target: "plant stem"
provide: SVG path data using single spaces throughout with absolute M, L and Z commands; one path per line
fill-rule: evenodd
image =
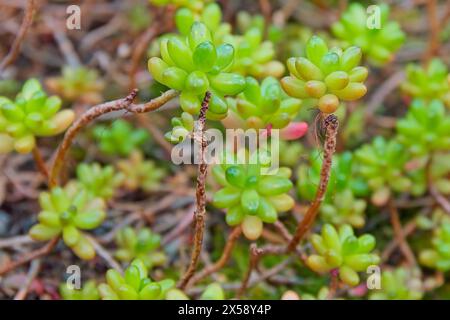
M 331 113 L 324 119 L 324 124 L 326 131 L 326 136 L 324 146 L 324 157 L 320 174 L 320 181 L 315 198 L 310 206 L 303 219 L 298 225 L 294 235 L 292 239 L 289 243 L 286 250 L 288 252 L 292 252 L 308 231 L 312 226 L 314 222 L 321 204 L 324 199 L 330 175 L 332 163 L 332 159 L 336 146 L 336 139 L 339 123 L 337 117 Z
M 32 151 L 33 158 L 35 162 L 38 169 L 43 176 L 47 179 L 49 178 L 49 173 L 47 167 L 40 151 L 38 147 L 36 146 L 34 147 Z
M 18 33 L 8 53 L 5 57 L 0 64 L 0 73 L 8 66 L 13 63 L 16 58 L 18 54 L 23 40 L 28 30 L 32 23 L 35 10 L 35 0 L 28 0 L 28 2 L 23 20 Z
M 110 112 L 122 110 L 126 110 L 132 113 L 140 113 L 149 112 L 157 109 L 179 94 L 174 90 L 168 90 L 160 96 L 148 102 L 148 103 L 136 105 L 132 103 L 137 94 L 137 90 L 135 88 L 127 97 L 97 105 L 88 110 L 77 120 L 69 128 L 66 132 L 63 139 L 56 152 L 52 166 L 51 166 L 49 182 L 50 187 L 54 187 L 58 185 L 59 176 L 63 166 L 66 154 L 78 132 L 94 120 L 103 115 Z
M 425 171 L 427 182 L 428 187 L 430 194 L 433 198 L 441 207 L 447 214 L 450 214 L 450 203 L 439 191 L 436 187 L 433 182 L 431 170 L 433 159 L 433 154 L 430 154 L 430 155 L 425 167 Z
M 207 91 L 203 100 L 199 116 L 198 124 L 195 137 L 200 145 L 200 163 L 198 167 L 196 194 L 196 208 L 194 214 L 195 223 L 194 246 L 192 251 L 190 263 L 188 268 L 184 275 L 178 284 L 178 288 L 184 289 L 191 278 L 194 274 L 198 261 L 202 247 L 205 224 L 206 206 L 206 192 L 205 188 L 207 171 L 207 165 L 205 161 L 205 157 L 206 141 L 204 135 L 204 130 L 206 119 L 206 115 L 209 105 L 209 101 L 211 97 L 211 93 Z
M 221 256 L 218 261 L 211 265 L 205 268 L 197 274 L 193 276 L 186 286 L 187 289 L 192 286 L 206 277 L 224 267 L 224 266 L 228 261 L 235 243 L 241 234 L 242 231 L 240 226 L 233 228 L 228 238 Z
M 250 256 L 249 267 L 245 275 L 240 288 L 239 289 L 236 298 L 239 300 L 245 291 L 248 285 L 252 272 L 256 267 L 262 254 L 262 253 L 261 249 L 257 248 L 257 246 L 254 242 L 250 247 Z
M 51 252 L 54 247 L 55 247 L 59 240 L 59 236 L 54 238 L 48 242 L 43 246 L 42 247 L 31 252 L 25 254 L 17 260 L 15 261 L 10 262 L 7 264 L 2 268 L 0 268 L 0 276 L 26 263 L 35 259 L 46 255 Z
M 412 266 L 416 265 L 416 261 L 413 253 L 407 242 L 402 228 L 401 223 L 397 209 L 392 198 L 390 198 L 388 202 L 388 206 L 390 214 L 391 222 L 396 240 L 401 250 L 409 265 Z

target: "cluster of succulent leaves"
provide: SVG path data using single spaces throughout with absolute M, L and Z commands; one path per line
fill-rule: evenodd
M 95 104 L 102 102 L 102 97 L 101 92 L 104 88 L 104 83 L 99 79 L 96 70 L 91 69 L 81 66 L 77 67 L 65 66 L 62 70 L 62 75 L 57 77 L 48 78 L 45 83 L 50 89 L 58 94 L 66 100 L 73 101 L 79 100 L 85 103 Z
M 128 263 L 135 259 L 138 259 L 142 261 L 146 267 L 150 269 L 155 266 L 162 266 L 166 261 L 166 256 L 163 252 L 158 250 L 161 244 L 161 238 L 159 234 L 154 233 L 148 228 L 143 228 L 137 232 L 132 227 L 126 227 L 119 231 L 116 237 L 116 241 L 118 248 L 114 254 L 117 259 L 123 262 L 127 262 Z
M 286 127 L 296 116 L 301 106 L 301 100 L 287 96 L 282 89 L 278 80 L 273 77 L 267 77 L 260 83 L 255 79 L 251 77 L 246 77 L 247 84 L 245 90 L 235 98 L 228 98 L 229 112 L 226 122 L 233 122 L 234 127 L 261 129 L 269 127 L 276 129 L 280 129 Z
M 414 98 L 419 98 L 428 101 L 436 99 L 440 100 L 445 104 L 447 108 L 450 108 L 450 74 L 445 63 L 439 59 L 435 58 L 430 61 L 426 68 L 416 64 L 409 64 L 406 68 L 406 79 L 402 84 L 401 89 L 408 95 Z
M 317 36 L 313 36 L 308 42 L 306 46 L 306 57 L 293 57 L 288 59 L 287 66 L 291 76 L 284 77 L 281 81 L 283 88 L 290 96 L 302 99 L 311 99 L 315 105 L 324 113 L 332 113 L 336 111 L 341 100 L 346 101 L 353 101 L 358 99 L 365 95 L 367 88 L 363 83 L 367 77 L 368 73 L 367 68 L 359 66 L 362 55 L 361 48 L 353 46 L 348 48 L 344 51 L 337 47 L 329 49 L 324 40 Z
M 48 96 L 42 88 L 38 80 L 34 79 L 30 79 L 25 82 L 20 93 L 16 97 L 14 101 L 4 97 L 0 97 L 0 153 L 7 153 L 14 150 L 20 153 L 28 153 L 32 151 L 36 145 L 36 137 L 44 137 L 57 135 L 67 129 L 74 119 L 74 112 L 71 110 L 60 110 L 62 102 L 60 98 L 56 96 Z
M 80 184 L 83 188 L 85 190 L 90 193 L 94 197 L 98 197 L 107 200 L 113 197 L 116 189 L 121 183 L 122 177 L 115 172 L 114 168 L 110 165 L 102 167 L 99 163 L 93 163 L 89 164 L 83 163 L 78 166 L 76 171 L 77 177 L 76 182 Z
M 369 295 L 369 299 L 376 300 L 420 300 L 423 296 L 423 284 L 421 278 L 421 273 L 419 269 L 410 269 L 402 267 L 399 267 L 392 270 L 383 270 L 381 276 L 381 288 L 375 290 Z
M 59 287 L 59 291 L 62 299 L 67 300 L 99 300 L 100 296 L 95 281 L 91 280 L 86 282 L 82 288 L 78 289 L 73 286 L 70 286 L 66 283 L 62 283 Z
M 191 27 L 190 32 L 187 36 L 181 35 L 170 35 L 160 41 L 162 59 L 157 57 L 152 57 L 148 63 L 149 71 L 157 81 L 173 89 L 180 91 L 180 107 L 186 112 L 195 115 L 199 113 L 202 101 L 207 91 L 211 92 L 211 97 L 207 114 L 207 118 L 215 120 L 222 119 L 227 115 L 228 108 L 224 95 L 236 95 L 244 89 L 246 84 L 245 78 L 236 73 L 229 72 L 234 60 L 234 49 L 232 45 L 226 43 L 216 46 L 212 41 L 211 33 L 207 26 L 200 22 L 194 22 Z
M 293 186 L 290 180 L 291 172 L 290 168 L 282 167 L 274 174 L 264 174 L 262 162 L 254 160 L 254 164 L 249 163 L 245 164 L 221 164 L 213 167 L 213 175 L 222 188 L 214 194 L 213 203 L 217 208 L 227 209 L 226 218 L 227 224 L 231 226 L 241 225 L 244 234 L 248 239 L 255 240 L 261 235 L 263 227 L 263 223 L 274 223 L 278 218 L 278 213 L 290 210 L 294 204 L 294 200 L 287 193 Z
M 235 61 L 232 70 L 243 75 L 247 75 L 262 79 L 268 76 L 271 76 L 279 78 L 283 75 L 285 70 L 284 66 L 281 62 L 274 60 L 275 56 L 275 51 L 274 44 L 268 40 L 264 40 L 264 30 L 256 26 L 247 29 L 243 35 L 233 35 L 229 34 L 224 36 L 224 41 L 230 43 L 235 48 L 236 52 Z
M 334 156 L 328 185 L 324 202 L 320 208 L 320 212 L 324 221 L 336 225 L 349 224 L 354 227 L 359 228 L 363 226 L 365 222 L 365 218 L 366 200 L 357 197 L 362 197 L 368 195 L 368 188 L 364 180 L 355 175 L 355 170 L 353 165 L 354 161 L 352 153 L 347 152 Z M 320 173 L 322 162 L 320 153 L 312 151 L 310 156 L 309 165 L 305 164 L 300 165 L 297 170 L 297 189 L 301 198 L 307 200 L 313 200 L 320 178 Z
M 174 281 L 170 279 L 166 279 L 159 281 L 153 281 L 148 275 L 148 270 L 144 263 L 138 259 L 134 259 L 124 273 L 122 276 L 117 270 L 113 269 L 108 270 L 106 274 L 106 283 L 103 283 L 98 286 L 98 290 L 102 300 L 161 300 L 165 298 L 167 291 L 175 285 Z
M 431 241 L 432 243 L 432 248 L 424 250 L 420 253 L 419 259 L 421 263 L 425 266 L 442 271 L 450 271 L 450 222 L 445 221 L 439 225 L 439 226 L 436 230 Z
M 124 120 L 119 119 L 112 122 L 110 126 L 102 125 L 98 125 L 93 129 L 93 134 L 98 144 L 100 150 L 107 155 L 129 156 L 132 152 L 148 140 L 149 136 L 147 131 L 143 129 L 134 129 L 130 123 Z
M 371 17 L 368 15 L 367 10 L 361 3 L 353 2 L 341 16 L 339 21 L 332 25 L 332 30 L 335 36 L 344 41 L 349 45 L 355 45 L 361 48 L 364 54 L 371 63 L 377 66 L 381 66 L 393 59 L 394 54 L 402 45 L 405 39 L 404 33 L 402 32 L 398 23 L 393 21 L 388 21 L 389 13 L 389 6 L 386 4 L 381 4 L 376 8 L 381 11 L 379 16 L 375 14 Z M 375 21 L 377 17 L 380 21 Z
M 211 32 L 212 40 L 213 44 L 220 45 L 223 41 L 223 37 L 231 32 L 231 26 L 227 23 L 221 22 L 222 18 L 222 12 L 219 5 L 213 2 L 204 6 L 202 10 L 198 12 L 187 7 L 180 8 L 175 15 L 175 23 L 180 33 L 185 36 L 189 35 L 191 27 L 196 21 L 204 23 Z
M 225 300 L 225 294 L 221 285 L 217 282 L 213 282 L 207 286 L 199 298 L 201 300 Z M 166 300 L 189 300 L 189 298 L 181 289 L 173 288 L 167 291 Z
M 165 138 L 172 143 L 176 144 L 181 142 L 185 140 L 187 136 L 193 132 L 194 128 L 194 119 L 192 115 L 186 112 L 183 112 L 180 117 L 175 117 L 171 119 L 171 123 L 172 127 L 171 131 L 170 131 L 165 134 Z
M 324 273 L 336 270 L 339 274 L 339 278 L 346 284 L 350 286 L 355 286 L 359 284 L 360 280 L 358 272 L 365 271 L 371 265 L 377 265 L 380 261 L 380 257 L 372 252 L 375 247 L 376 242 L 374 237 L 369 234 L 365 234 L 359 237 L 355 237 L 352 227 L 348 225 L 342 225 L 338 231 L 330 224 L 325 224 L 322 228 L 321 234 L 312 234 L 310 240 L 316 252 L 308 257 L 306 263 L 313 270 L 319 273 Z
M 427 103 L 422 100 L 415 99 L 411 105 L 406 116 L 397 122 L 397 127 L 398 139 L 401 144 L 407 147 L 409 152 L 413 154 L 422 156 L 428 154 L 438 151 L 450 150 L 450 115 L 446 114 L 446 111 L 441 101 L 437 100 L 433 100 Z
M 166 172 L 163 168 L 159 168 L 152 160 L 146 160 L 141 152 L 136 150 L 130 154 L 128 158 L 117 161 L 116 165 L 120 176 L 121 185 L 127 189 L 133 191 L 139 189 L 146 191 L 155 191 L 158 187 L 162 178 L 166 176 Z
M 41 209 L 38 215 L 38 223 L 31 228 L 29 232 L 31 238 L 40 241 L 46 241 L 56 237 L 61 236 L 65 244 L 72 249 L 75 254 L 82 259 L 87 260 L 94 258 L 95 254 L 94 247 L 83 231 L 95 229 L 102 223 L 106 216 L 105 209 L 105 203 L 102 198 L 94 197 L 87 191 L 75 184 L 69 184 L 64 188 L 56 187 L 47 192 L 42 192 L 39 197 L 39 201 Z
M 372 192 L 371 198 L 373 203 L 377 205 L 384 205 L 391 195 L 392 191 L 400 192 L 409 191 L 412 185 L 411 179 L 405 175 L 405 165 L 410 158 L 404 146 L 396 140 L 387 140 L 381 136 L 378 136 L 373 139 L 372 143 L 364 145 L 355 152 L 355 156 L 358 162 L 358 172 L 362 177 L 366 179 L 368 185 Z

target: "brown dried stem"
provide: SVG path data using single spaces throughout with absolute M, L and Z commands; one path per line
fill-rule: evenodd
M 433 160 L 433 156 L 431 153 L 425 167 L 427 183 L 430 194 L 433 198 L 441 207 L 447 214 L 450 214 L 450 203 L 439 191 L 436 187 L 433 181 L 432 176 L 431 169 Z
M 437 0 L 427 0 L 427 14 L 429 26 L 429 40 L 428 47 L 423 57 L 423 62 L 427 62 L 439 51 L 440 45 L 439 35 L 440 31 L 440 22 L 437 15 Z
M 55 247 L 59 240 L 59 237 L 55 237 L 40 248 L 28 253 L 27 253 L 18 259 L 18 260 L 7 263 L 4 267 L 0 268 L 0 276 L 26 263 L 35 259 L 46 255 L 51 252 L 54 247 Z
M 409 246 L 404 233 L 399 216 L 398 211 L 393 200 L 391 198 L 388 202 L 388 207 L 390 214 L 391 223 L 393 228 L 395 239 L 398 244 L 403 255 L 407 261 L 410 266 L 416 265 L 416 261 L 414 255 L 414 254 Z
M 137 90 L 135 88 L 127 97 L 97 105 L 88 110 L 77 120 L 73 124 L 66 132 L 63 140 L 57 150 L 51 168 L 49 182 L 51 188 L 58 185 L 59 176 L 63 166 L 65 157 L 66 154 L 78 132 L 94 120 L 103 115 L 110 112 L 122 110 L 126 110 L 132 113 L 140 113 L 149 112 L 157 109 L 176 96 L 178 92 L 174 90 L 168 90 L 160 96 L 148 102 L 148 103 L 136 105 L 132 103 L 137 94 Z
M 194 274 L 197 265 L 201 250 L 205 225 L 206 205 L 206 192 L 205 188 L 207 171 L 207 165 L 205 161 L 205 157 L 206 141 L 204 135 L 204 130 L 206 119 L 206 115 L 209 105 L 209 101 L 211 97 L 211 93 L 207 91 L 203 100 L 199 116 L 198 124 L 195 137 L 198 141 L 200 145 L 200 162 L 198 169 L 196 192 L 196 209 L 194 213 L 195 223 L 194 246 L 192 251 L 190 263 L 188 268 L 184 275 L 178 284 L 178 288 L 184 289 L 191 278 Z
M 315 198 L 310 206 L 303 219 L 298 225 L 294 235 L 287 247 L 287 252 L 292 252 L 308 231 L 312 226 L 314 222 L 321 204 L 324 199 L 329 180 L 332 162 L 332 158 L 336 147 L 336 139 L 339 123 L 337 117 L 332 114 L 325 117 L 324 124 L 326 131 L 326 136 L 324 146 L 324 157 L 320 174 L 320 181 Z
M 49 178 L 49 173 L 47 167 L 40 151 L 38 147 L 36 146 L 32 151 L 33 158 L 38 169 L 43 176 L 47 179 Z
M 218 261 L 211 265 L 205 268 L 191 278 L 186 287 L 187 289 L 211 274 L 223 268 L 228 261 L 231 255 L 232 250 L 236 241 L 240 236 L 242 231 L 240 226 L 233 228 L 228 238 L 221 256 Z
M 0 73 L 8 66 L 14 62 L 18 55 L 20 50 L 21 44 L 28 30 L 32 23 L 35 10 L 35 0 L 29 0 L 26 8 L 25 15 L 18 33 L 8 53 L 4 58 L 0 64 Z
M 254 242 L 250 247 L 250 254 L 249 267 L 242 281 L 241 287 L 240 287 L 236 296 L 237 300 L 238 298 L 239 300 L 244 293 L 248 285 L 251 275 L 253 271 L 256 267 L 263 253 L 261 249 L 257 248 L 257 246 Z

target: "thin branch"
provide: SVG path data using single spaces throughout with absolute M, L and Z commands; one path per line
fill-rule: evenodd
M 241 234 L 242 230 L 240 226 L 233 229 L 228 238 L 221 256 L 218 261 L 211 265 L 205 268 L 197 274 L 193 276 L 186 286 L 187 289 L 197 283 L 211 274 L 216 272 L 225 266 L 229 259 L 231 255 L 232 250 L 236 241 Z
M 314 222 L 321 204 L 324 199 L 329 180 L 332 163 L 332 159 L 336 146 L 336 139 L 339 123 L 338 118 L 332 114 L 327 116 L 324 121 L 324 125 L 326 130 L 326 136 L 324 146 L 324 157 L 320 174 L 320 179 L 319 184 L 314 201 L 310 206 L 303 219 L 298 225 L 294 235 L 287 247 L 287 252 L 293 252 L 298 244 L 312 226 Z
M 329 300 L 332 300 L 336 295 L 337 290 L 339 286 L 339 269 L 334 269 L 330 271 L 330 279 L 329 292 L 326 298 Z
M 105 260 L 108 264 L 111 267 L 121 273 L 123 273 L 123 270 L 119 263 L 115 260 L 103 246 L 94 238 L 88 235 L 84 235 L 92 245 L 99 256 Z
M 423 59 L 424 62 L 428 62 L 439 50 L 440 46 L 440 42 L 439 35 L 441 26 L 437 14 L 437 0 L 427 0 L 427 15 L 429 27 L 429 35 L 428 39 L 429 39 L 428 47 L 424 54 Z
M 393 239 L 385 248 L 381 255 L 381 260 L 385 262 L 386 261 L 387 261 L 392 253 L 396 249 L 399 244 L 397 240 L 398 239 Z M 414 220 L 406 224 L 404 228 L 403 229 L 403 236 L 406 237 L 413 233 L 416 229 L 417 225 L 415 218 Z
M 19 291 L 17 293 L 14 298 L 14 300 L 24 300 L 26 297 L 28 293 L 30 287 L 34 279 L 38 274 L 41 266 L 41 260 L 39 259 L 35 259 L 37 260 L 33 260 L 29 269 L 26 279 L 23 284 Z
M 238 298 L 239 300 L 244 293 L 248 285 L 251 275 L 253 271 L 256 267 L 259 261 L 262 254 L 262 253 L 261 249 L 257 248 L 257 246 L 254 242 L 250 247 L 250 254 L 249 267 L 242 281 L 241 287 L 240 287 L 236 296 L 237 300 Z
M 450 204 L 449 200 L 444 197 L 439 191 L 436 187 L 433 181 L 432 172 L 431 173 L 433 158 L 433 154 L 431 154 L 426 164 L 425 169 L 427 183 L 430 194 L 433 198 L 442 208 L 447 214 L 450 214 Z
M 41 174 L 47 179 L 49 178 L 49 173 L 47 167 L 40 151 L 38 147 L 36 146 L 32 151 L 33 158 L 38 169 Z
M 390 214 L 391 222 L 396 240 L 399 246 L 402 253 L 406 259 L 409 265 L 412 266 L 416 265 L 416 261 L 414 255 L 414 254 L 409 246 L 404 233 L 399 216 L 397 208 L 395 206 L 394 202 L 391 198 L 388 202 L 388 207 Z
M 4 267 L 0 268 L 0 276 L 26 263 L 35 259 L 46 255 L 50 253 L 59 241 L 59 237 L 55 237 L 40 248 L 33 251 L 25 254 L 21 257 L 18 260 L 7 263 Z
M 63 140 L 57 150 L 51 168 L 49 182 L 51 188 L 58 185 L 59 176 L 63 166 L 66 153 L 72 144 L 78 132 L 94 120 L 103 115 L 110 112 L 122 110 L 126 110 L 133 113 L 138 113 L 149 112 L 157 109 L 176 96 L 178 92 L 174 90 L 168 90 L 160 96 L 144 104 L 134 105 L 132 103 L 137 94 L 137 90 L 135 88 L 127 97 L 97 105 L 88 110 L 77 120 L 73 124 L 66 132 Z
M 179 289 L 184 289 L 191 278 L 194 274 L 197 265 L 201 250 L 205 225 L 206 205 L 206 193 L 205 189 L 207 170 L 207 165 L 205 161 L 205 157 L 206 141 L 204 135 L 204 130 L 206 119 L 206 115 L 209 105 L 209 101 L 211 97 L 211 93 L 207 91 L 203 100 L 199 116 L 198 124 L 195 136 L 200 145 L 200 163 L 198 167 L 196 194 L 196 209 L 194 213 L 195 222 L 194 246 L 192 251 L 190 264 L 186 272 L 178 285 Z
M 20 50 L 21 44 L 28 30 L 32 23 L 34 14 L 36 9 L 35 6 L 35 0 L 29 0 L 26 8 L 25 15 L 18 33 L 8 53 L 0 64 L 0 74 L 8 66 L 14 62 L 18 55 Z

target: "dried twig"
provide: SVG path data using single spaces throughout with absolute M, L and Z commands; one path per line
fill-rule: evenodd
M 200 272 L 192 277 L 185 288 L 188 288 L 205 278 L 211 274 L 223 268 L 228 261 L 231 255 L 232 250 L 236 241 L 239 237 L 242 231 L 240 226 L 233 228 L 228 238 L 221 256 L 218 261 L 211 265 L 205 268 Z
M 439 37 L 441 24 L 437 16 L 437 0 L 426 0 L 427 8 L 427 13 L 429 28 L 429 38 L 428 47 L 424 54 L 423 59 L 424 62 L 428 62 L 439 50 L 440 45 L 440 41 Z
M 178 94 L 176 90 L 168 90 L 160 96 L 144 104 L 134 105 L 132 103 L 137 94 L 137 90 L 135 88 L 127 97 L 97 105 L 88 110 L 77 120 L 73 124 L 66 132 L 63 140 L 57 150 L 54 159 L 50 172 L 49 183 L 51 187 L 57 186 L 60 172 L 64 163 L 65 156 L 73 141 L 79 131 L 91 122 L 104 114 L 115 111 L 124 110 L 134 113 L 150 112 L 159 108 Z
M 196 209 L 194 213 L 195 223 L 194 246 L 192 251 L 190 265 L 178 285 L 179 288 L 184 289 L 191 278 L 194 274 L 202 246 L 205 225 L 206 203 L 206 194 L 205 187 L 207 171 L 207 165 L 205 161 L 205 157 L 206 141 L 204 135 L 204 130 L 206 119 L 206 113 L 208 109 L 211 93 L 207 91 L 203 100 L 199 116 L 198 125 L 196 131 L 196 138 L 200 145 L 200 163 L 198 167 L 196 194 Z
M 39 259 L 35 259 L 37 260 L 33 260 L 30 267 L 25 281 L 20 289 L 14 298 L 14 300 L 23 300 L 25 299 L 27 295 L 32 282 L 37 275 L 40 269 L 41 265 L 41 260 Z
M 398 211 L 393 200 L 391 198 L 388 202 L 388 207 L 390 214 L 391 222 L 393 229 L 394 235 L 402 253 L 406 259 L 409 265 L 412 266 L 416 265 L 416 261 L 414 255 L 414 254 L 409 246 L 404 234 L 399 216 Z
M 381 260 L 383 261 L 387 261 L 392 253 L 396 249 L 399 244 L 397 240 L 398 239 L 393 239 L 385 248 L 381 255 Z M 416 220 L 414 220 L 408 223 L 407 223 L 403 229 L 403 236 L 406 237 L 408 236 L 416 230 L 417 226 Z
M 25 15 L 18 33 L 8 53 L 4 58 L 0 64 L 0 74 L 8 66 L 14 62 L 18 55 L 20 50 L 21 44 L 28 30 L 31 25 L 33 20 L 33 16 L 35 12 L 35 0 L 29 0 L 26 8 Z
M 439 191 L 434 184 L 431 170 L 433 159 L 433 155 L 431 154 L 426 164 L 425 170 L 426 174 L 427 183 L 430 194 L 433 198 L 441 207 L 447 214 L 450 214 L 450 204 L 449 200 L 444 197 Z
M 33 158 L 40 173 L 48 180 L 49 174 L 47 167 L 40 151 L 38 147 L 36 146 L 32 151 Z
M 287 252 L 292 252 L 313 224 L 321 204 L 324 199 L 329 180 L 332 162 L 332 158 L 336 147 L 336 139 L 339 123 L 337 117 L 331 113 L 324 121 L 324 125 L 326 130 L 326 136 L 324 146 L 324 157 L 320 174 L 320 181 L 315 198 L 310 206 L 303 219 L 298 225 L 294 235 L 287 247 Z
M 253 243 L 250 247 L 250 254 L 249 267 L 242 281 L 241 287 L 240 287 L 236 296 L 237 299 L 240 299 L 247 287 L 252 273 L 253 271 L 256 267 L 262 254 L 262 253 L 261 249 L 257 248 L 257 245 Z
M 59 237 L 55 237 L 40 248 L 28 253 L 27 253 L 18 259 L 18 260 L 7 263 L 4 267 L 0 268 L 0 276 L 26 263 L 35 259 L 46 255 L 52 251 L 52 250 L 56 245 L 59 239 Z
M 109 253 L 103 246 L 101 246 L 99 242 L 94 238 L 88 235 L 84 235 L 92 245 L 99 256 L 105 260 L 108 264 L 108 265 L 116 270 L 121 273 L 123 273 L 123 269 L 122 268 L 119 264 Z

